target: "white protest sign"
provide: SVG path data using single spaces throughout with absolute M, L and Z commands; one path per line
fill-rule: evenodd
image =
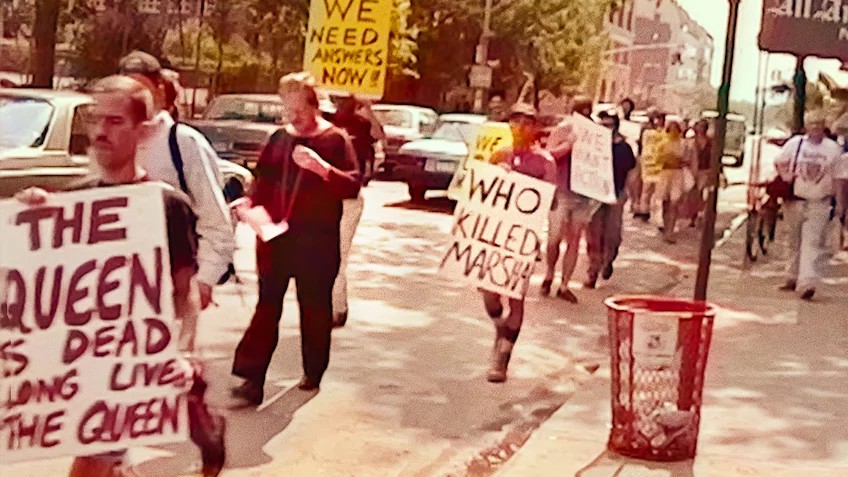
M 625 120 L 621 120 L 619 128 L 619 132 L 626 140 L 626 141 L 631 147 L 634 153 L 638 153 L 638 146 L 642 130 L 642 125 L 636 122 Z
M 493 154 L 497 151 L 512 146 L 512 133 L 507 123 L 493 122 L 487 122 L 479 127 L 474 141 L 470 148 L 469 153 L 457 168 L 447 191 L 448 198 L 459 200 L 468 193 L 468 183 L 467 179 L 469 161 L 477 161 L 488 162 Z
M 656 369 L 674 366 L 675 359 L 678 342 L 679 321 L 677 317 L 645 313 L 636 313 L 633 322 L 633 356 L 636 363 L 642 367 Z
M 136 446 L 156 445 L 187 440 L 188 430 L 187 408 L 174 321 L 173 290 L 161 186 L 146 184 L 51 195 L 46 205 L 31 209 L 14 200 L 0 201 L 0 223 L 4 231 L 0 259 L 0 268 L 6 269 L 4 284 L 6 291 L 0 303 L 0 350 L 4 363 L 0 391 L 0 463 L 98 453 Z
M 612 131 L 604 126 L 595 123 L 591 120 L 575 113 L 572 118 L 572 122 L 575 139 L 571 161 L 570 184 L 571 190 L 576 193 L 609 204 L 617 202 L 614 177 L 612 154 Z
M 473 159 L 469 164 L 467 177 L 468 187 L 466 194 L 457 204 L 451 233 L 453 239 L 441 262 L 440 270 L 445 276 L 464 281 L 478 288 L 495 292 L 514 298 L 521 298 L 525 296 L 542 244 L 542 232 L 550 210 L 555 191 L 555 185 L 515 172 L 507 172 L 504 168 Z

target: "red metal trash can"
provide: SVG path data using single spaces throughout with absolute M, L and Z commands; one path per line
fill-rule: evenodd
M 608 449 L 625 456 L 654 461 L 676 461 L 694 458 L 697 444 L 704 377 L 715 315 L 713 307 L 706 303 L 662 297 L 637 296 L 611 297 L 607 301 L 611 357 L 612 427 L 608 443 Z

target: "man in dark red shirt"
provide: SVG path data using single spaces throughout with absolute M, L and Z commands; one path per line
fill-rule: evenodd
M 280 82 L 280 92 L 289 124 L 273 135 L 260 156 L 257 166 L 257 177 L 250 198 L 251 205 L 265 207 L 273 222 L 287 224 L 288 231 L 266 242 L 257 241 L 257 258 L 260 292 L 254 316 L 237 348 L 232 373 L 246 380 L 232 394 L 252 405 L 259 405 L 263 401 L 266 373 L 278 341 L 284 297 L 291 279 L 295 278 L 300 309 L 302 352 L 304 376 L 299 385 L 301 390 L 317 390 L 329 363 L 332 322 L 332 290 L 340 265 L 340 226 L 343 199 L 356 197 L 360 189 L 360 174 L 356 167 L 356 154 L 348 136 L 321 116 L 313 77 L 307 73 L 298 73 L 285 76 Z

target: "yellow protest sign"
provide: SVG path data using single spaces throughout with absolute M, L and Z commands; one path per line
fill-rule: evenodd
M 508 147 L 512 145 L 512 136 L 508 123 L 488 122 L 480 126 L 476 137 L 470 148 L 468 156 L 464 160 L 457 169 L 452 180 L 447 192 L 449 197 L 456 200 L 463 196 L 463 191 L 466 186 L 464 179 L 467 173 L 468 168 L 473 166 L 469 162 L 469 160 L 475 160 L 483 162 L 490 162 L 492 156 L 495 151 Z
M 388 49 L 393 0 L 312 0 L 304 53 L 304 70 L 312 73 L 322 87 L 330 93 L 350 93 L 363 98 L 379 99 L 383 96 L 388 60 Z

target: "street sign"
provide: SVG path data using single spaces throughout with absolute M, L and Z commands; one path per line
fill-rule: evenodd
M 492 87 L 492 68 L 485 65 L 472 65 L 469 75 L 469 85 L 471 88 L 488 89 Z
M 789 53 L 800 57 L 813 56 L 824 58 L 834 58 L 848 62 L 848 10 L 841 0 L 764 0 L 761 31 L 759 37 L 759 45 L 762 50 L 774 53 Z

